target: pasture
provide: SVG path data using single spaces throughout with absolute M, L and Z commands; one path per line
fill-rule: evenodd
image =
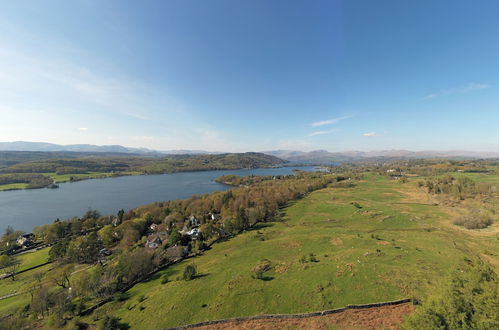
M 353 188 L 328 188 L 314 192 L 284 209 L 283 221 L 262 224 L 227 241 L 216 244 L 202 256 L 186 260 L 158 273 L 151 280 L 138 284 L 128 291 L 129 298 L 121 302 L 113 302 L 95 311 L 86 321 L 93 323 L 95 319 L 107 314 L 117 316 L 132 327 L 155 328 L 176 326 L 208 320 L 271 313 L 298 313 L 342 307 L 348 304 L 362 304 L 411 297 L 423 297 L 431 292 L 459 261 L 467 255 L 488 253 L 489 258 L 496 259 L 499 252 L 496 235 L 485 235 L 476 240 L 473 233 L 449 225 L 452 215 L 447 206 L 436 206 L 423 191 L 417 188 L 416 179 L 403 183 L 375 175 L 368 175 Z M 190 281 L 180 280 L 184 267 L 195 263 L 200 275 Z M 259 279 L 254 278 L 253 268 L 263 260 L 269 260 L 272 268 Z M 169 283 L 161 284 L 161 278 L 168 275 Z

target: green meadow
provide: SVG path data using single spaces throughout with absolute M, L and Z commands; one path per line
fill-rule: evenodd
M 5 190 L 15 190 L 24 189 L 29 185 L 25 183 L 13 183 L 11 184 L 6 184 L 0 185 L 0 191 Z
M 0 299 L 0 316 L 6 315 L 12 310 L 18 307 L 22 307 L 30 302 L 30 296 L 27 289 L 36 281 L 41 280 L 52 268 L 50 264 L 44 266 L 16 275 L 14 280 L 7 278 L 0 280 L 0 297 L 15 293 L 18 294 L 8 298 Z M 51 248 L 45 248 L 34 252 L 26 253 L 16 257 L 20 262 L 19 271 L 39 265 L 40 265 L 48 261 L 48 253 Z
M 283 221 L 263 224 L 232 239 L 216 244 L 201 256 L 186 260 L 158 273 L 151 280 L 138 284 L 128 291 L 129 298 L 121 302 L 112 302 L 95 311 L 86 321 L 93 323 L 96 318 L 111 314 L 119 317 L 131 326 L 141 328 L 156 328 L 176 326 L 208 320 L 271 313 L 297 313 L 336 308 L 351 304 L 359 304 L 415 297 L 420 298 L 428 295 L 464 256 L 487 253 L 495 260 L 499 252 L 496 235 L 487 235 L 476 238 L 472 233 L 449 225 L 451 215 L 445 207 L 433 205 L 426 194 L 417 188 L 416 179 L 403 183 L 370 174 L 352 188 L 328 188 L 314 192 L 283 209 Z M 272 267 L 261 279 L 254 278 L 252 269 L 265 259 L 269 260 Z M 190 282 L 181 280 L 183 269 L 190 264 L 195 264 L 200 275 Z M 169 281 L 162 285 L 163 277 L 168 277 Z
M 139 172 L 121 172 L 117 173 L 103 172 L 86 172 L 88 173 L 68 174 L 44 173 L 43 173 L 51 178 L 58 183 L 68 182 L 72 180 L 81 180 L 90 179 L 103 178 L 112 177 L 117 175 L 121 176 L 132 175 L 139 175 L 143 173 Z
M 48 255 L 50 248 L 44 248 L 33 252 L 31 252 L 25 253 L 17 257 L 21 263 L 19 270 L 19 271 L 33 267 L 44 263 L 48 261 L 49 256 Z

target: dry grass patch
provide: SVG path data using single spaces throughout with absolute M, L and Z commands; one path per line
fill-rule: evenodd
M 332 245 L 337 246 L 341 246 L 343 245 L 343 241 L 339 238 L 334 238 L 336 239 L 333 239 L 330 241 Z

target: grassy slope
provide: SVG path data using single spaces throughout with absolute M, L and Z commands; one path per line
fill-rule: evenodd
M 12 184 L 6 184 L 0 185 L 0 191 L 5 190 L 12 190 L 27 189 L 25 188 L 29 185 L 25 183 L 14 183 Z
M 26 253 L 19 256 L 18 257 L 21 263 L 19 270 L 19 271 L 32 267 L 42 264 L 48 261 L 48 254 L 50 250 L 50 248 L 44 248 L 37 251 L 33 252 Z
M 449 215 L 440 207 L 422 204 L 422 193 L 417 190 L 414 182 L 404 184 L 373 176 L 353 188 L 330 188 L 315 192 L 286 209 L 286 222 L 268 224 L 223 243 L 217 244 L 203 256 L 185 261 L 158 274 L 154 279 L 136 286 L 129 291 L 130 299 L 124 302 L 114 302 L 103 307 L 95 313 L 117 315 L 132 326 L 140 328 L 155 328 L 173 326 L 213 319 L 268 313 L 294 313 L 334 308 L 350 304 L 375 302 L 419 295 L 426 292 L 460 260 L 463 254 L 488 249 L 499 253 L 493 237 L 470 244 L 469 233 L 440 224 L 448 222 Z M 263 258 L 271 259 L 275 267 L 273 271 L 267 273 L 268 281 L 251 279 L 251 268 Z M 195 263 L 202 276 L 190 282 L 174 281 L 188 263 Z M 320 262 L 299 263 L 300 256 L 315 253 Z M 160 284 L 160 276 L 167 273 L 172 281 L 166 284 Z M 359 209 L 349 203 L 356 200 L 363 208 Z M 143 302 L 138 302 L 141 296 L 147 297 Z
M 0 296 L 8 295 L 15 292 L 21 294 L 16 296 L 0 300 L 0 316 L 7 314 L 10 310 L 24 305 L 29 303 L 30 297 L 26 291 L 27 287 L 35 281 L 35 276 L 37 273 L 46 274 L 51 269 L 51 265 L 46 265 L 39 268 L 20 274 L 15 277 L 15 281 L 9 278 L 0 280 Z M 18 271 L 25 269 L 44 263 L 48 260 L 48 253 L 51 248 L 45 248 L 35 252 L 23 254 L 17 257 L 21 263 Z

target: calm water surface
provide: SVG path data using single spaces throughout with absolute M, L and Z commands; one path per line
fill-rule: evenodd
M 128 176 L 115 178 L 97 179 L 61 184 L 59 189 L 47 189 L 0 191 L 0 233 L 2 233 L 8 225 L 20 230 L 29 231 L 35 226 L 53 222 L 57 218 L 64 219 L 82 215 L 90 208 L 98 210 L 102 214 L 113 214 L 122 209 L 130 209 L 140 205 L 160 201 L 186 198 L 194 194 L 202 194 L 229 189 L 230 187 L 215 182 L 214 179 L 224 174 L 251 175 L 284 175 L 291 174 L 294 169 L 312 171 L 315 167 L 285 167 L 281 168 L 192 172 L 157 175 Z

